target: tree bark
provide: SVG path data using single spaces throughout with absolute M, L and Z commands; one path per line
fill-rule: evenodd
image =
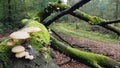
M 11 21 L 11 0 L 8 0 L 8 21 Z

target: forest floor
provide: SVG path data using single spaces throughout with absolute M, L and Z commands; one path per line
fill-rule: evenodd
M 120 44 L 108 44 L 100 42 L 97 42 L 93 40 L 85 39 L 81 38 L 83 39 L 79 38 L 72 37 L 65 35 L 61 35 L 62 38 L 74 46 L 71 47 L 73 47 L 84 51 L 91 52 L 99 54 L 102 54 L 107 56 L 118 61 L 120 61 L 120 56 L 119 58 L 120 54 Z M 57 52 L 59 51 L 54 51 L 54 56 L 55 54 L 54 59 L 54 61 L 59 65 L 60 65 L 61 68 L 91 68 L 91 67 L 76 61 L 72 59 L 71 59 L 65 55 L 61 53 Z
M 91 29 L 92 26 L 88 24 L 84 23 L 80 22 L 82 23 L 55 23 L 51 26 L 51 30 L 52 29 L 58 34 L 65 40 L 71 44 L 73 46 L 70 46 L 76 48 L 80 50 L 94 53 L 98 54 L 102 54 L 111 58 L 115 60 L 120 61 L 120 40 L 115 38 L 112 33 L 113 32 L 109 32 L 109 31 L 104 29 L 100 27 L 95 28 L 95 31 Z M 54 51 L 54 61 L 59 65 L 60 65 L 61 68 L 91 68 L 91 67 L 81 63 L 69 58 L 69 57 L 66 56 L 62 53 L 60 53 L 56 51 Z M 98 29 L 98 33 L 97 31 Z
M 118 61 L 120 61 L 120 56 L 119 58 L 120 54 L 120 44 L 108 44 L 94 41 L 94 40 L 85 39 L 81 38 L 77 38 L 66 35 L 61 34 L 61 37 L 68 42 L 73 45 L 72 47 L 85 51 L 96 53 L 105 55 L 114 59 Z M 76 61 L 72 59 L 71 59 L 67 56 L 62 53 L 59 52 L 55 50 L 51 49 L 53 54 L 52 56 L 54 60 L 54 62 L 58 64 L 60 67 L 61 68 L 91 68 L 91 67 L 84 64 Z M 0 40 L 4 37 L 10 36 L 8 35 L 12 32 L 11 31 L 3 34 L 0 34 Z

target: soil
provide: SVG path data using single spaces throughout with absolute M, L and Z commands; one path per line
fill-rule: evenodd
M 54 53 L 54 57 L 53 58 L 54 62 L 58 64 L 60 67 L 61 68 L 91 68 L 91 67 L 84 64 L 76 61 L 72 59 L 65 55 L 64 54 L 52 49 Z
M 120 56 L 119 58 L 120 54 L 120 44 L 107 44 L 99 42 L 94 41 L 94 40 L 85 39 L 81 38 L 83 39 L 79 38 L 76 38 L 64 35 L 60 35 L 61 37 L 72 45 L 72 47 L 79 49 L 84 51 L 91 52 L 99 54 L 102 54 L 107 56 L 118 61 L 120 61 Z M 91 68 L 91 67 L 76 61 L 71 59 L 63 54 L 56 51 L 54 51 L 55 57 L 54 56 L 54 61 L 59 65 L 60 65 L 61 68 Z
M 103 54 L 114 59 L 118 61 L 120 61 L 120 56 L 119 58 L 120 54 L 120 44 L 108 44 L 102 43 L 87 39 L 76 38 L 64 35 L 61 35 L 62 38 L 71 44 L 72 44 L 72 47 L 85 51 L 96 53 L 101 54 Z M 84 64 L 76 61 L 70 58 L 62 53 L 58 52 L 59 51 L 54 50 L 51 48 L 52 53 L 52 57 L 53 57 L 55 63 L 57 63 L 60 67 L 61 68 L 91 68 L 91 67 Z M 4 37 L 10 36 L 8 35 L 12 32 L 6 32 L 8 33 L 0 34 L 0 40 Z
M 69 36 L 62 35 L 62 38 L 71 44 L 72 44 L 72 47 L 85 51 L 91 52 L 99 54 L 102 54 L 112 58 L 113 59 L 118 60 L 116 61 L 120 61 L 120 44 L 109 44 L 93 41 L 95 40 L 84 39 L 71 37 Z

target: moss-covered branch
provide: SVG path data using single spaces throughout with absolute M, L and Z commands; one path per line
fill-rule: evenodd
M 76 11 L 68 11 L 71 12 L 67 14 L 70 14 L 83 20 L 88 22 L 91 21 L 90 25 L 91 24 L 96 25 L 104 24 L 105 25 L 115 23 L 119 23 L 120 21 L 120 19 L 112 21 L 106 21 L 106 20 L 99 17 L 90 15 L 84 12 L 79 10 L 77 8 L 73 9 Z M 50 6 L 53 7 L 54 7 L 54 10 L 52 7 L 51 9 L 53 9 L 53 10 L 52 10 L 49 12 L 55 11 L 53 12 L 63 11 L 71 7 L 70 6 L 70 5 L 60 3 L 56 2 L 53 2 L 49 3 L 49 5 L 46 9 L 48 11 L 50 8 L 49 7 Z M 73 7 L 73 6 L 72 5 L 72 7 Z M 57 9 L 58 8 L 60 9 Z
M 80 7 L 81 7 L 85 4 L 91 0 L 82 0 L 80 1 L 71 7 L 61 12 L 51 19 L 46 22 L 43 21 L 44 25 L 47 26 L 48 26 L 53 22 L 63 16 L 67 14 L 72 12 Z M 60 8 L 59 6 L 58 8 Z M 53 11 L 55 11 L 54 9 Z M 66 8 L 66 7 L 65 6 L 65 8 Z M 56 7 L 56 9 L 57 9 L 57 8 Z M 49 13 L 49 10 L 48 11 Z M 51 11 L 50 10 L 50 12 L 51 12 Z
M 72 15 L 79 18 L 80 19 L 81 19 L 89 23 L 89 24 L 96 25 L 104 22 L 105 20 L 96 16 L 92 16 L 88 14 L 77 9 L 78 10 L 76 10 L 72 13 L 70 14 Z
M 109 68 L 117 68 L 118 67 L 119 68 L 120 67 L 120 63 L 110 58 L 103 55 L 96 54 L 82 51 L 79 50 L 71 47 L 67 45 L 66 45 L 63 43 L 59 41 L 52 37 L 52 42 L 51 47 L 53 47 L 53 48 L 58 50 L 64 53 L 72 58 L 77 60 L 78 61 L 82 62 L 93 67 L 94 68 L 100 68 L 104 67 Z
M 113 25 L 107 24 L 109 25 L 102 25 L 102 27 L 103 27 L 110 30 L 114 32 L 119 36 L 120 36 L 120 28 Z M 101 25 L 100 24 L 100 26 L 101 26 Z
M 90 15 L 79 10 L 77 10 L 72 13 L 70 14 L 72 15 L 87 22 L 92 25 L 98 25 L 103 27 L 114 32 L 119 36 L 120 34 L 120 28 L 118 28 L 113 25 L 110 25 L 115 22 L 115 23 L 120 21 L 120 20 L 112 21 L 106 22 L 106 20 L 99 17 L 93 16 Z
M 110 21 L 106 21 L 106 20 L 99 17 L 90 15 L 77 9 L 74 11 L 70 11 L 68 12 L 63 10 L 69 9 L 67 8 L 70 8 L 70 6 L 68 5 L 55 2 L 53 2 L 48 5 L 50 5 L 47 9 L 45 9 L 49 12 L 54 12 L 52 11 L 56 12 L 61 11 L 65 11 L 63 12 L 62 12 L 56 16 L 54 17 L 52 21 L 50 20 L 46 22 L 42 22 L 47 26 L 50 25 L 54 20 L 58 19 L 64 15 L 69 14 L 73 15 L 74 16 L 87 22 L 92 25 L 99 25 L 103 27 L 116 33 L 119 35 L 120 35 L 120 29 L 116 29 L 116 27 L 110 26 L 106 24 L 109 24 L 116 23 L 120 22 L 120 20 Z M 49 7 L 52 6 L 50 7 L 54 7 L 54 9 L 50 11 L 49 11 Z M 66 12 L 68 13 L 65 13 Z

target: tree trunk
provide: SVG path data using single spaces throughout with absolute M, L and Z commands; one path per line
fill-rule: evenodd
M 8 21 L 11 21 L 11 0 L 8 0 Z
M 116 6 L 115 15 L 115 19 L 118 19 L 119 17 L 119 2 L 120 0 L 116 0 Z
M 1 57 L 0 60 L 0 68 L 60 68 L 55 64 L 54 64 L 51 58 L 51 57 L 44 58 L 46 57 L 44 56 L 38 52 L 37 54 L 36 52 L 37 55 L 35 59 L 33 60 L 27 60 L 23 58 L 19 59 L 18 59 L 15 57 L 14 57 L 13 53 L 12 55 L 8 55 L 7 59 L 5 62 Z
M 32 55 L 33 54 L 35 58 L 32 60 L 25 59 L 24 57 L 22 58 L 16 58 L 14 53 L 11 52 L 11 48 L 13 47 L 7 46 L 7 42 L 11 39 L 7 38 L 6 38 L 0 42 L 0 68 L 59 68 L 53 61 L 50 55 L 50 52 L 48 47 L 45 47 L 44 46 L 44 45 L 48 45 L 49 36 L 47 30 L 43 25 L 36 21 L 30 20 L 31 21 L 27 21 L 29 22 L 26 26 L 26 27 L 28 26 L 33 27 L 37 27 L 41 28 L 42 31 L 36 33 L 32 33 L 31 37 L 28 42 L 24 43 L 27 44 L 28 44 L 32 46 L 33 48 L 30 50 L 28 51 L 32 51 Z M 38 40 L 41 40 L 45 43 L 43 44 L 42 45 L 40 41 L 38 43 Z M 43 37 L 45 38 L 41 38 L 41 36 Z M 22 44 L 23 43 L 19 44 L 22 45 Z M 47 49 L 45 50 L 44 48 L 45 48 Z M 37 38 L 38 37 L 40 38 Z
M 115 15 L 115 19 L 118 19 L 119 17 L 119 13 L 120 15 L 119 11 L 120 7 L 119 9 L 120 0 L 116 0 L 116 4 Z M 115 22 L 115 26 L 118 26 L 117 22 L 116 24 Z

